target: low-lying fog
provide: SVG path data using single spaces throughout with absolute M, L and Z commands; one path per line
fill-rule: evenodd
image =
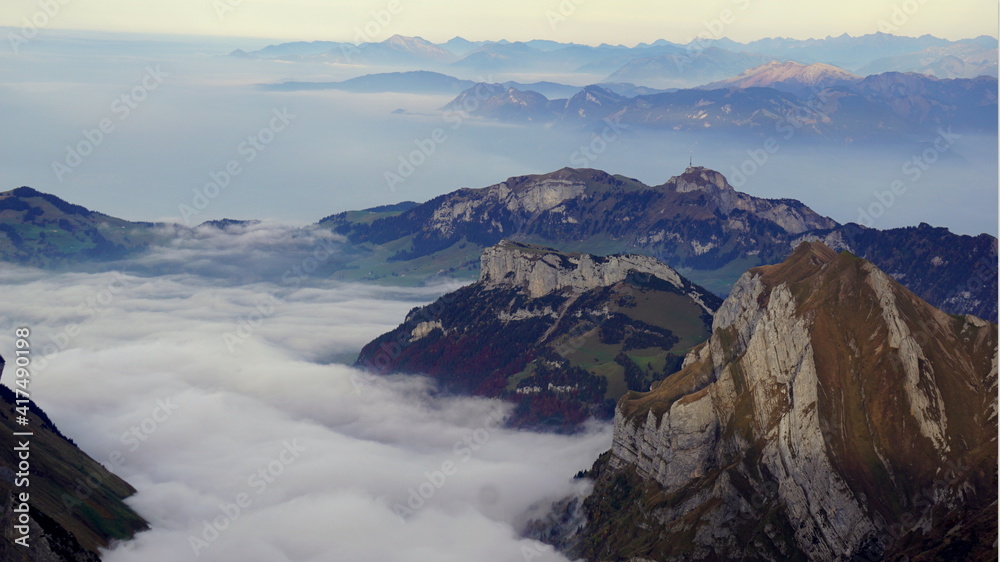
M 35 359 L 30 394 L 64 432 L 89 454 L 139 489 L 129 502 L 153 527 L 107 553 L 104 561 L 293 561 L 565 560 L 548 547 L 516 535 L 525 512 L 557 497 L 586 492 L 586 483 L 571 478 L 610 446 L 610 424 L 596 424 L 575 437 L 498 429 L 507 407 L 499 401 L 439 396 L 423 377 L 370 377 L 343 364 L 327 363 L 326 358 L 348 358 L 369 340 L 395 326 L 409 309 L 455 287 L 399 289 L 305 279 L 295 287 L 274 282 L 239 284 L 187 273 L 141 278 L 124 272 L 57 274 L 8 266 L 0 269 L 0 348 L 12 350 L 14 327 L 29 326 Z M 234 244 L 229 258 L 252 264 L 252 254 Z M 190 256 L 179 249 L 177 256 L 160 258 L 183 260 Z

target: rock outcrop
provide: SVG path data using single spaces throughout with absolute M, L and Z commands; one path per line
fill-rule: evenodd
M 973 317 L 949 316 L 928 305 L 869 262 L 814 242 L 801 244 L 784 264 L 754 268 L 742 277 L 714 317 L 712 337 L 688 357 L 683 368 L 646 394 L 629 393 L 617 404 L 613 449 L 595 468 L 595 493 L 585 502 L 590 520 L 580 551 L 589 560 L 715 560 L 722 559 L 783 560 L 982 559 L 997 556 L 997 326 Z
M 578 293 L 611 286 L 626 280 L 631 275 L 651 276 L 667 282 L 678 290 L 684 291 L 708 313 L 713 313 L 714 309 L 705 304 L 701 297 L 705 292 L 682 278 L 675 270 L 651 257 L 639 255 L 626 255 L 597 256 L 579 253 L 562 253 L 550 248 L 506 240 L 485 250 L 482 255 L 479 282 L 488 287 L 503 285 L 518 287 L 526 291 L 531 298 L 538 298 L 563 290 Z
M 511 424 L 570 431 L 590 416 L 611 418 L 615 401 L 628 389 L 647 390 L 651 383 L 677 370 L 685 353 L 708 338 L 714 311 L 722 300 L 651 257 L 634 255 L 594 256 L 505 240 L 483 252 L 480 281 L 447 295 L 428 306 L 412 310 L 400 326 L 363 347 L 357 365 L 379 373 L 399 372 L 427 374 L 453 392 L 506 398 L 518 403 Z

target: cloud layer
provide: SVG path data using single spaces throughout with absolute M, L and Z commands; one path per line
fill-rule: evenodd
M 507 407 L 498 401 L 438 396 L 425 378 L 413 377 L 371 378 L 343 364 L 319 364 L 315 360 L 357 350 L 364 342 L 395 325 L 413 305 L 433 299 L 443 288 L 405 290 L 317 281 L 295 288 L 271 282 L 221 283 L 217 278 L 186 274 L 139 277 L 121 272 L 52 274 L 8 266 L 0 272 L 0 349 L 10 349 L 14 326 L 31 326 L 37 365 L 32 384 L 33 396 L 68 437 L 140 490 L 129 502 L 152 523 L 152 529 L 106 553 L 106 561 L 242 560 L 247 561 L 469 561 L 563 560 L 552 548 L 518 537 L 514 527 L 529 509 L 566 495 L 586 493 L 586 483 L 570 479 L 610 445 L 610 427 L 598 424 L 576 437 L 508 431 L 497 426 Z

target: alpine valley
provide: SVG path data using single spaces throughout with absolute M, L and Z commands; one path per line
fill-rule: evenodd
M 161 2 L 156 10 L 76 10 L 67 0 L 38 0 L 8 13 L 0 102 L 8 125 L 0 153 L 0 349 L 0 444 L 0 562 L 356 562 L 977 561 L 998 561 L 998 296 L 997 184 L 998 70 L 995 5 L 984 0 L 858 2 L 587 3 L 582 0 L 480 4 L 291 2 Z
M 0 194 L 0 250 L 5 260 L 53 270 L 97 271 L 128 266 L 139 276 L 161 272 L 242 271 L 248 284 L 269 280 L 297 288 L 308 278 L 287 263 L 316 264 L 308 273 L 347 281 L 421 284 L 476 280 L 408 313 L 400 325 L 362 347 L 354 366 L 375 375 L 425 375 L 440 395 L 494 398 L 511 403 L 506 428 L 576 435 L 595 419 L 615 424 L 611 449 L 578 476 L 589 491 L 540 504 L 521 520 L 520 532 L 584 561 L 986 559 L 996 556 L 997 520 L 997 239 L 987 234 L 964 236 L 928 225 L 888 230 L 835 222 L 792 199 L 762 199 L 735 190 L 721 173 L 695 165 L 656 187 L 594 169 L 563 169 L 547 174 L 514 177 L 485 188 L 456 190 L 421 204 L 411 202 L 331 215 L 310 226 L 277 229 L 261 221 L 219 220 L 192 227 L 116 219 L 26 187 Z M 147 524 L 120 500 L 133 492 L 129 485 L 100 468 L 59 434 L 40 411 L 32 410 L 37 426 L 39 489 L 45 498 L 33 511 L 34 535 L 61 559 L 85 560 L 111 541 L 129 538 Z M 251 238 L 254 264 L 218 260 L 219 247 L 241 243 Z M 46 457 L 48 453 L 86 465 L 101 481 L 73 485 L 78 469 Z

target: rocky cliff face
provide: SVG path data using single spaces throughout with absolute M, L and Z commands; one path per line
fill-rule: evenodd
M 629 393 L 617 404 L 613 450 L 596 468 L 595 493 L 586 501 L 591 520 L 581 552 L 590 560 L 684 560 L 739 559 L 784 560 L 980 559 L 996 555 L 997 519 L 997 326 L 973 317 L 948 316 L 925 303 L 869 262 L 816 243 L 804 243 L 783 264 L 752 269 L 741 278 L 714 318 L 712 338 L 688 357 L 683 368 L 646 394 Z
M 570 431 L 589 416 L 611 417 L 615 400 L 629 389 L 647 390 L 651 383 L 677 370 L 685 353 L 708 338 L 713 311 L 722 303 L 717 297 L 680 276 L 676 271 L 650 257 L 633 255 L 591 256 L 505 240 L 483 252 L 480 281 L 444 296 L 433 304 L 411 311 L 401 326 L 364 346 L 357 364 L 375 372 L 422 373 L 433 377 L 451 391 L 505 398 L 519 403 L 512 424 Z
M 651 276 L 667 282 L 678 290 L 684 291 L 710 315 L 714 310 L 704 303 L 700 297 L 705 293 L 682 278 L 675 270 L 651 257 L 639 255 L 624 255 L 596 256 L 578 253 L 566 254 L 542 247 L 510 241 L 504 241 L 485 250 L 482 255 L 479 282 L 487 287 L 506 285 L 521 288 L 532 298 L 538 298 L 560 291 L 580 293 L 614 285 L 624 281 L 631 275 Z

